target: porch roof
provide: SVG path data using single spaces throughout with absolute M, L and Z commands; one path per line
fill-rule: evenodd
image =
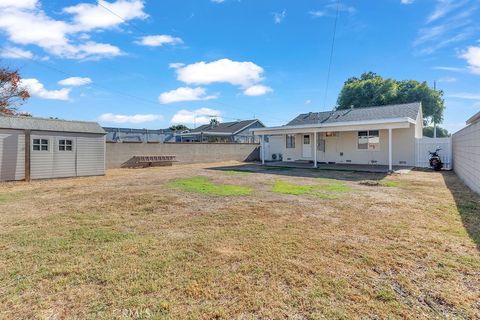
M 348 131 L 369 130 L 392 129 L 409 128 L 411 123 L 415 125 L 416 121 L 408 117 L 404 117 L 402 118 L 397 118 L 374 120 L 353 121 L 349 121 L 329 123 L 315 123 L 300 125 L 288 125 L 275 127 L 271 127 L 251 129 L 255 135 L 266 135 L 302 133 L 307 133 L 337 131 Z

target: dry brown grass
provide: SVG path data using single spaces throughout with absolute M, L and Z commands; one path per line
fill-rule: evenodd
M 207 169 L 236 163 L 213 165 L 194 165 L 136 170 L 114 170 L 102 177 L 1 184 L 0 190 L 0 318 L 57 318 L 276 319 L 409 318 L 480 318 L 480 202 L 478 197 L 466 189 L 452 173 L 416 172 L 385 177 L 377 175 L 301 170 L 260 170 L 256 167 L 242 166 L 253 174 Z M 222 196 L 191 192 L 169 186 L 170 180 L 207 176 L 212 183 L 244 186 L 254 189 L 250 195 Z M 309 193 L 293 195 L 271 192 L 277 181 L 288 181 L 291 185 L 343 184 L 349 190 L 324 199 Z M 360 181 L 384 179 L 378 186 L 364 185 Z

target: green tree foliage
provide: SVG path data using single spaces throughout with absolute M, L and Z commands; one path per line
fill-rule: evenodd
M 185 131 L 190 129 L 187 126 L 183 125 L 172 125 L 170 128 L 170 130 L 175 131 Z
M 366 107 L 417 102 L 422 102 L 424 118 L 440 123 L 443 121 L 444 102 L 442 91 L 436 91 L 429 87 L 426 82 L 420 82 L 413 80 L 406 80 L 400 81 L 392 79 L 386 79 L 372 72 L 362 73 L 361 78 L 353 77 L 346 80 L 337 100 L 337 110 L 348 109 L 353 105 L 354 108 L 361 108 Z
M 439 138 L 450 137 L 451 135 L 448 131 L 447 129 L 443 128 L 437 126 L 437 138 Z M 433 126 L 423 127 L 423 136 L 433 138 L 434 134 L 434 128 Z

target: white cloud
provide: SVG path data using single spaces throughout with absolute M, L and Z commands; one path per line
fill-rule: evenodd
M 312 101 L 309 99 L 305 101 L 306 106 L 307 105 L 311 104 Z
M 45 89 L 44 85 L 38 80 L 34 78 L 28 79 L 21 79 L 21 86 L 25 87 L 31 96 L 35 96 L 43 99 L 58 100 L 69 100 L 69 96 L 71 89 L 69 88 L 64 88 L 57 90 L 49 90 Z
M 404 4 L 411 4 L 415 1 L 413 0 L 401 0 L 401 3 Z
M 157 47 L 155 46 L 171 45 L 175 45 L 182 44 L 183 42 L 182 38 L 175 37 L 168 35 L 148 35 L 150 36 L 145 36 L 143 37 L 138 41 L 136 43 L 141 45 L 148 46 Z
M 148 16 L 143 12 L 143 1 L 137 0 L 120 0 L 110 3 L 100 0 L 98 5 L 83 3 L 70 7 L 65 8 L 63 12 L 74 15 L 72 20 L 57 20 L 47 15 L 34 0 L 1 0 L 0 21 L 0 31 L 4 32 L 10 42 L 21 45 L 35 45 L 49 53 L 60 57 L 74 59 L 95 59 L 122 55 L 120 48 L 107 43 L 100 43 L 90 40 L 90 36 L 87 32 L 94 29 L 98 30 L 112 28 L 134 18 L 144 19 Z M 117 14 L 123 14 L 122 20 L 104 8 L 109 8 Z
M 193 111 L 185 110 L 186 109 L 180 110 L 172 117 L 171 122 L 173 124 L 194 124 L 198 125 L 205 124 L 209 123 L 212 118 L 215 118 L 222 123 L 223 119 L 221 117 L 221 112 L 222 111 L 208 108 L 201 108 Z
M 169 68 L 176 69 L 180 68 L 186 65 L 183 63 L 170 63 L 169 66 Z
M 465 51 L 460 55 L 460 57 L 466 60 L 468 64 L 468 67 L 471 72 L 475 74 L 480 74 L 480 47 L 476 47 L 472 46 Z
M 452 93 L 447 95 L 447 97 L 452 98 L 462 99 L 467 100 L 480 100 L 480 93 L 472 93 L 461 92 L 457 93 Z
M 111 3 L 103 0 L 99 0 L 98 4 L 86 3 L 81 3 L 77 5 L 64 8 L 63 11 L 73 15 L 73 24 L 72 28 L 77 31 L 89 31 L 95 29 L 108 29 L 117 26 L 126 21 L 134 19 L 145 19 L 149 16 L 143 11 L 144 7 L 144 4 L 142 0 L 118 0 Z
M 275 24 L 279 24 L 282 23 L 286 16 L 287 15 L 286 10 L 281 11 L 283 12 L 275 12 L 273 13 L 274 21 Z
M 222 3 L 226 0 L 210 0 L 211 2 L 216 3 Z
M 106 113 L 99 116 L 98 120 L 101 121 L 117 123 L 131 123 L 136 124 L 155 121 L 162 121 L 164 116 L 152 114 L 144 114 L 126 115 L 118 114 Z
M 317 10 L 313 11 L 309 11 L 308 14 L 315 18 L 322 17 L 326 15 L 326 12 L 320 10 Z
M 199 87 L 195 88 L 185 87 L 180 87 L 180 88 L 160 94 L 159 99 L 160 103 L 165 104 L 186 101 L 191 101 L 208 100 L 215 99 L 218 97 L 214 95 L 206 96 L 206 89 Z
M 456 67 L 440 66 L 435 66 L 437 67 L 433 67 L 433 69 L 438 70 L 448 71 L 455 72 L 461 72 L 465 71 L 465 69 Z
M 466 4 L 469 1 L 461 0 L 437 0 L 437 4 L 434 10 L 427 19 L 427 23 L 430 23 L 441 18 L 445 16 L 452 11 Z
M 268 93 L 273 91 L 270 87 L 262 85 L 255 85 L 248 88 L 244 91 L 244 94 L 248 96 L 260 96 Z
M 70 77 L 59 81 L 58 84 L 62 85 L 63 86 L 80 86 L 87 85 L 92 83 L 92 81 L 90 78 L 86 77 Z
M 25 50 L 21 48 L 15 47 L 6 47 L 0 52 L 0 57 L 4 58 L 15 59 L 33 59 L 34 55 L 31 51 Z
M 448 76 L 444 76 L 446 77 L 442 77 L 438 79 L 438 82 L 443 83 L 452 83 L 457 81 L 457 78 Z
M 221 59 L 210 63 L 200 62 L 176 68 L 177 79 L 188 84 L 195 84 L 204 85 L 214 83 L 228 83 L 246 88 L 251 86 L 263 80 L 262 75 L 264 71 L 263 68 L 252 62 L 239 62 L 228 59 Z
M 32 9 L 36 7 L 38 1 L 36 0 L 1 0 L 0 3 L 0 8 L 15 8 L 28 9 Z

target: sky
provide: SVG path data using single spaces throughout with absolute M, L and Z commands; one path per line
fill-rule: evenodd
M 424 81 L 444 91 L 446 107 L 443 126 L 453 133 L 463 127 L 467 119 L 480 110 L 480 0 L 339 0 L 336 20 L 337 0 L 119 0 L 97 1 L 0 0 L 0 66 L 18 69 L 32 97 L 20 109 L 35 116 L 79 120 L 92 120 L 106 126 L 158 129 L 181 123 L 193 127 L 208 122 L 213 116 L 222 121 L 257 118 L 267 126 L 283 125 L 300 113 L 332 110 L 344 81 L 367 71 L 372 71 L 388 78 Z

